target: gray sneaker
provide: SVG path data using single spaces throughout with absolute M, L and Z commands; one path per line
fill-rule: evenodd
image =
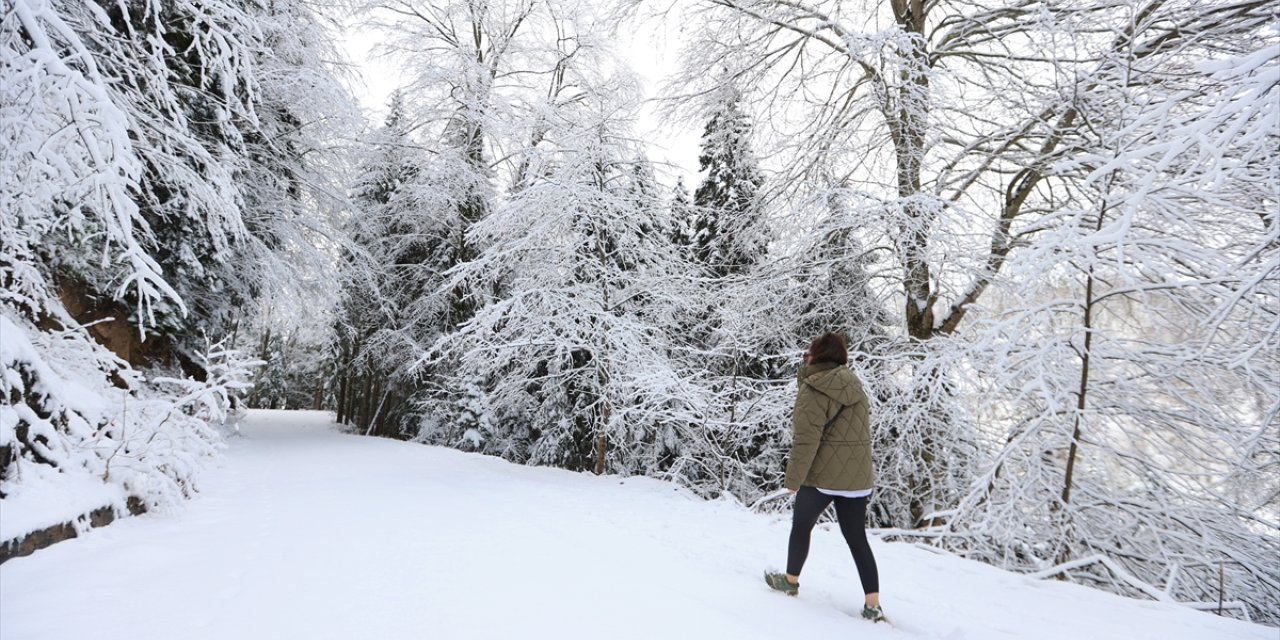
M 863 619 L 873 622 L 885 622 L 886 618 L 883 613 L 881 608 L 879 607 L 864 606 L 864 608 L 861 615 Z
M 772 589 L 783 592 L 790 596 L 797 596 L 799 587 L 798 584 L 791 583 L 787 578 L 785 574 L 778 572 L 765 572 L 764 577 L 765 581 Z

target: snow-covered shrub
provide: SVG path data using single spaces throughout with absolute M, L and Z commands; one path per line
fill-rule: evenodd
M 5 527 L 5 538 L 71 519 L 97 507 L 112 506 L 123 513 L 128 497 L 139 497 L 148 508 L 165 507 L 193 494 L 198 473 L 223 443 L 217 427 L 226 420 L 233 395 L 249 386 L 253 363 L 240 360 L 235 353 L 213 346 L 203 356 L 208 377 L 204 382 L 174 378 L 147 378 L 94 341 L 82 327 L 46 332 L 5 309 L 0 318 L 0 391 L 6 402 L 0 405 L 0 498 L 5 501 L 6 518 L 13 517 L 17 522 Z M 59 496 L 57 504 L 48 504 L 49 495 Z

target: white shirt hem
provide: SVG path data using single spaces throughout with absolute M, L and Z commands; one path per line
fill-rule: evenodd
M 820 492 L 824 494 L 838 497 L 857 498 L 867 497 L 872 493 L 873 489 L 846 491 L 824 489 L 815 487 Z

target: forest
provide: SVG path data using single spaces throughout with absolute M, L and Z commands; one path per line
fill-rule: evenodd
M 1280 2 L 1245 0 L 2 0 L 0 17 L 0 500 L 70 476 L 94 479 L 156 507 L 190 498 L 240 408 L 329 409 L 349 430 L 587 473 L 653 477 L 762 511 L 780 511 L 799 356 L 812 338 L 830 329 L 848 336 L 852 367 L 871 395 L 877 485 L 868 521 L 882 539 L 909 541 L 1016 571 L 1204 609 L 1239 601 L 1224 613 L 1280 626 L 1280 69 Z M 380 113 L 364 110 L 342 37 L 354 23 L 378 35 L 377 55 L 404 80 Z M 696 176 L 651 158 L 661 133 L 642 127 L 646 111 L 699 131 Z M 622 36 L 644 27 L 678 51 L 678 67 L 655 83 L 644 82 Z

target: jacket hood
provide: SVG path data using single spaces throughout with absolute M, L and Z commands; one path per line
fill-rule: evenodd
M 844 406 L 850 406 L 854 405 L 865 397 L 860 380 L 845 366 L 832 363 L 822 363 L 811 365 L 805 365 L 801 367 L 797 376 L 802 384 L 807 384 L 836 402 Z

